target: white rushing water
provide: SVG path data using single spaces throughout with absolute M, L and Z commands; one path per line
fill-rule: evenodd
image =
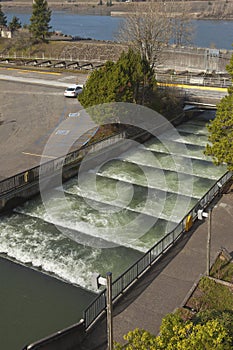
M 53 189 L 49 205 L 52 210 L 48 213 L 39 197 L 30 201 L 15 209 L 14 214 L 4 216 L 0 223 L 0 252 L 17 261 L 88 289 L 93 289 L 91 282 L 94 271 L 104 274 L 111 270 L 115 278 L 175 226 L 183 217 L 207 191 L 226 171 L 225 167 L 214 167 L 210 158 L 202 154 L 207 140 L 206 120 L 201 116 L 182 124 L 177 129 L 180 135 L 164 134 L 160 141 L 154 138 L 110 161 L 99 169 L 93 169 L 86 173 L 81 185 L 77 176 L 70 180 L 61 188 Z M 61 200 L 60 195 L 61 190 L 65 192 L 65 197 Z M 166 138 L 166 147 L 162 142 Z M 182 151 L 186 145 L 186 152 Z

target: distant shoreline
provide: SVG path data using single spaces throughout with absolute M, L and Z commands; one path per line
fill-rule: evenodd
M 53 11 L 61 11 L 63 12 L 84 15 L 103 15 L 110 16 L 112 10 L 114 6 L 112 7 L 94 5 L 69 3 L 49 3 L 49 8 Z M 12 13 L 16 12 L 21 13 L 31 13 L 32 11 L 32 6 L 30 2 L 17 2 L 19 3 L 12 2 L 6 1 L 8 2 L 1 2 L 1 4 L 3 12 Z M 119 10 L 118 4 L 117 6 L 118 10 L 117 11 Z
M 82 15 L 115 16 L 120 16 L 122 17 L 131 11 L 131 6 L 126 5 L 132 5 L 132 3 L 114 3 L 111 7 L 104 5 L 99 5 L 95 3 L 86 3 L 66 2 L 49 2 L 48 0 L 49 8 L 53 11 L 59 11 L 69 13 Z M 14 12 L 23 13 L 32 13 L 32 7 L 31 2 L 24 2 L 2 1 L 1 4 L 3 12 L 10 13 L 16 13 Z M 190 20 L 195 19 L 208 20 L 212 20 L 229 21 L 233 20 L 233 14 L 220 19 L 216 16 L 207 15 L 200 11 L 190 12 Z

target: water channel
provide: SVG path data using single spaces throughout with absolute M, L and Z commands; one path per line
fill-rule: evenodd
M 78 286 L 72 293 L 71 301 L 80 305 L 75 314 L 76 322 L 82 317 L 82 309 L 94 296 L 95 289 L 92 284 L 92 275 L 94 271 L 104 275 L 112 270 L 114 279 L 177 224 L 188 211 L 226 171 L 225 166 L 215 167 L 210 158 L 204 155 L 203 151 L 207 141 L 206 122 L 214 116 L 214 112 L 207 111 L 177 127 L 178 134 L 164 133 L 159 140 L 154 137 L 145 143 L 125 152 L 117 159 L 111 160 L 99 169 L 90 169 L 90 173 L 96 175 L 96 192 L 91 185 L 87 174 L 84 185 L 80 187 L 77 176 L 63 185 L 66 198 L 70 205 L 68 209 L 63 201 L 57 201 L 53 195 L 53 218 L 52 221 L 39 197 L 34 199 L 15 209 L 12 214 L 2 217 L 0 224 L 0 254 L 26 266 L 48 274 L 60 279 Z M 35 341 L 48 327 L 38 332 L 33 328 L 30 338 L 34 336 Z M 46 315 L 45 326 L 55 322 L 52 311 L 50 315 Z M 61 293 L 66 298 L 70 298 L 70 290 Z M 24 328 L 24 342 L 29 341 L 27 332 Z M 14 318 L 20 317 L 15 310 L 10 309 Z M 56 286 L 51 293 L 56 295 L 60 289 Z M 9 312 L 3 305 L 2 314 Z M 53 192 L 59 194 L 60 188 L 56 188 Z M 36 316 L 26 314 L 28 318 Z M 18 279 L 15 288 L 20 284 Z M 70 317 L 71 324 L 74 319 Z M 65 320 L 69 319 L 68 314 Z M 57 228 L 62 227 L 62 231 Z

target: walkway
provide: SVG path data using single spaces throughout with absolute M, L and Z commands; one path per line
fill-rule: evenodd
M 207 221 L 200 221 L 195 223 L 192 230 L 184 235 L 177 245 L 137 283 L 132 290 L 126 293 L 115 307 L 113 324 L 114 330 L 114 341 L 122 341 L 123 335 L 137 327 L 145 329 L 156 335 L 159 331 L 161 320 L 166 314 L 172 312 L 181 305 L 187 294 L 200 275 L 205 273 L 206 265 L 206 253 Z M 211 260 L 213 261 L 221 247 L 225 248 L 233 255 L 233 186 L 219 199 L 213 210 L 212 224 Z M 107 350 L 106 329 L 106 319 L 95 326 L 88 336 L 81 349 L 84 350 Z

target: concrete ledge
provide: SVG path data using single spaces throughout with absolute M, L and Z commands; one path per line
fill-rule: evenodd
M 78 349 L 78 347 L 86 336 L 86 334 L 83 320 L 80 320 L 80 322 L 69 327 L 61 330 L 51 335 L 31 344 L 24 347 L 23 350 L 59 350 Z

